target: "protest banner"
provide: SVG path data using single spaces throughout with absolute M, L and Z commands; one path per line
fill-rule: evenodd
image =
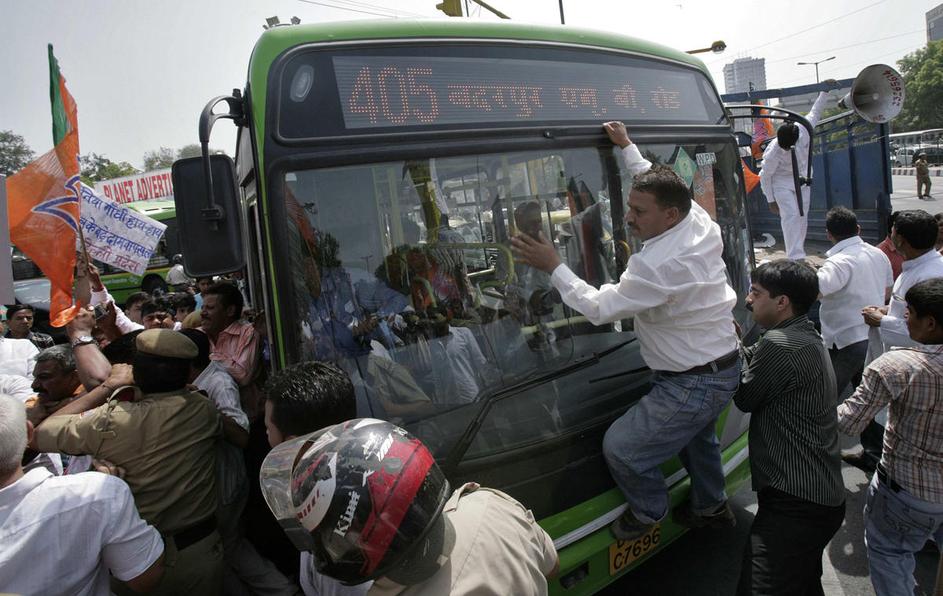
M 149 261 L 166 229 L 166 225 L 126 207 L 109 200 L 96 194 L 92 188 L 82 184 L 81 189 L 82 204 L 81 215 L 81 227 L 83 231 L 88 254 L 91 258 L 141 276 L 145 271 Z
M 159 170 L 96 182 L 94 190 L 98 195 L 120 204 L 137 201 L 154 200 L 173 200 L 173 188 L 170 168 Z

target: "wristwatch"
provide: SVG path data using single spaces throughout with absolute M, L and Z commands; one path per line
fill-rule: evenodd
M 79 346 L 91 344 L 96 343 L 94 337 L 87 335 L 82 335 L 72 340 L 71 345 L 74 348 Z

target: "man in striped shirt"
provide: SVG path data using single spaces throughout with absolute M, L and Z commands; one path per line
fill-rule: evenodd
M 837 403 L 835 377 L 824 343 L 806 314 L 820 291 L 815 271 L 806 264 L 785 259 L 763 264 L 753 272 L 751 289 L 746 302 L 756 322 L 768 330 L 755 344 L 742 350 L 745 365 L 734 401 L 741 410 L 751 413 L 749 445 L 752 478 L 759 505 L 745 549 L 738 594 L 821 594 L 822 552 L 843 521 L 845 509 L 835 410 Z
M 906 323 L 910 338 L 918 345 L 891 349 L 866 367 L 861 385 L 837 410 L 840 430 L 847 434 L 857 434 L 883 408 L 889 405 L 889 415 L 881 460 L 869 486 L 865 510 L 865 541 L 867 545 L 871 580 L 878 595 L 914 593 L 914 556 L 931 536 L 939 544 L 943 544 L 943 392 L 943 277 L 918 282 L 906 292 Z

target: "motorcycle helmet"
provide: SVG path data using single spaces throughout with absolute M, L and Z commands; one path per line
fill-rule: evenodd
M 260 480 L 267 504 L 297 547 L 312 552 L 317 570 L 349 586 L 387 575 L 402 584 L 414 583 L 431 576 L 454 546 L 454 531 L 441 513 L 450 493 L 449 483 L 426 447 L 404 429 L 378 419 L 354 419 L 284 443 L 274 448 L 264 460 Z

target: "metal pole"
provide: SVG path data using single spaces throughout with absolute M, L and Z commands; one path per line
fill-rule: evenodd
M 816 80 L 817 85 L 820 81 L 819 72 L 819 64 L 817 61 L 815 64 Z
M 559 0 L 559 6 L 561 25 L 565 24 L 564 14 L 563 1 L 564 0 Z

